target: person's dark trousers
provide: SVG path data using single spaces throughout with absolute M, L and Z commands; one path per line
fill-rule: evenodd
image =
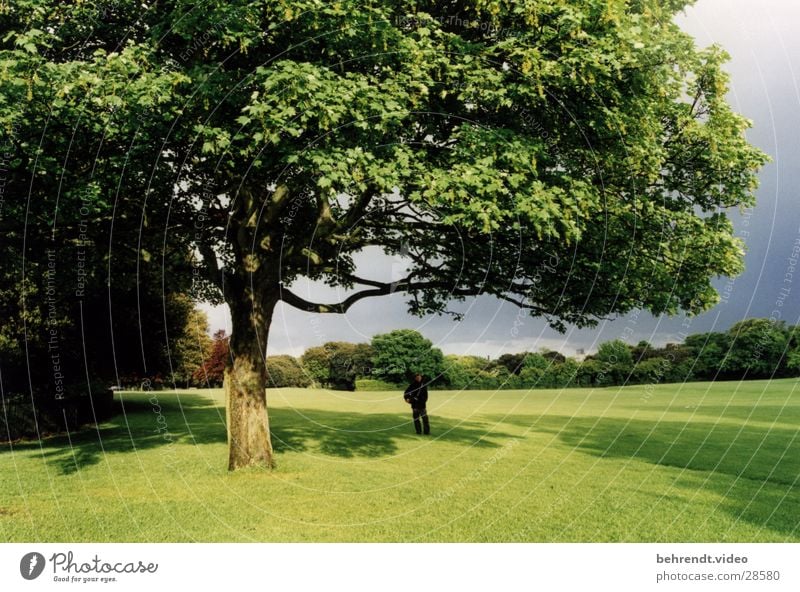
M 420 433 L 429 434 L 430 432 L 429 421 L 426 409 L 416 409 L 412 409 L 413 418 L 415 429 L 417 434 L 422 434 Z M 422 426 L 420 423 L 420 418 L 422 421 Z

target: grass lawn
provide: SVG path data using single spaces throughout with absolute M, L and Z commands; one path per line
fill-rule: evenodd
M 221 390 L 122 394 L 124 412 L 109 422 L 70 437 L 0 445 L 0 541 L 540 541 L 800 541 L 800 381 L 794 379 L 615 388 L 523 391 L 432 391 L 429 406 L 433 435 L 416 436 L 400 392 L 342 392 L 280 388 L 268 391 L 278 470 L 228 473 L 223 403 Z

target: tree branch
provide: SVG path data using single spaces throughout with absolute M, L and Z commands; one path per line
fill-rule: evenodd
M 281 287 L 280 292 L 280 299 L 290 305 L 306 312 L 325 313 L 344 314 L 352 305 L 361 300 L 369 297 L 390 294 L 390 289 L 388 285 L 386 287 L 376 288 L 362 291 L 351 295 L 341 302 L 330 304 L 315 303 L 304 299 L 300 297 L 286 288 Z
M 518 307 L 522 309 L 533 310 L 541 314 L 547 314 L 547 311 L 538 306 L 530 304 L 526 304 L 524 300 L 518 300 L 506 294 L 496 294 L 496 296 L 502 299 L 514 304 Z
M 348 212 L 338 226 L 338 229 L 346 231 L 354 227 L 365 213 L 372 199 L 377 195 L 377 191 L 370 186 L 366 191 L 362 192 L 356 203 L 352 205 Z
M 263 213 L 262 218 L 263 223 L 268 226 L 276 221 L 284 206 L 290 194 L 289 190 L 286 184 L 281 184 L 274 191 Z
M 355 283 L 377 287 L 381 288 L 388 284 L 384 282 L 363 278 L 350 274 L 346 274 L 342 273 L 341 276 L 346 279 Z M 405 281 L 409 280 L 413 276 L 409 276 L 400 281 Z
M 340 302 L 327 304 L 311 302 L 299 296 L 281 284 L 280 289 L 280 299 L 290 305 L 306 312 L 344 314 L 352 305 L 361 300 L 369 297 L 387 295 L 399 292 L 417 292 L 421 290 L 434 289 L 448 290 L 449 294 L 459 296 L 476 296 L 483 293 L 480 288 L 454 288 L 443 282 L 421 282 L 414 284 L 410 283 L 413 274 L 397 282 L 385 283 L 365 279 L 362 283 L 375 286 L 374 288 L 365 290 L 352 294 Z

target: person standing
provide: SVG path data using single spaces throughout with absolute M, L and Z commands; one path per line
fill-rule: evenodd
M 411 405 L 414 425 L 417 434 L 430 434 L 429 420 L 426 408 L 428 397 L 428 391 L 422 375 L 418 373 L 415 375 L 414 380 L 404 391 L 404 400 Z

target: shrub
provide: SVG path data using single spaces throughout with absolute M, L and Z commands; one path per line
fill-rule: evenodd
M 672 368 L 670 360 L 663 358 L 650 358 L 637 363 L 634 367 L 631 376 L 631 382 L 645 384 L 651 384 L 661 382 L 666 382 Z
M 354 344 L 346 342 L 329 342 L 321 346 L 309 348 L 302 356 L 302 365 L 311 380 L 317 385 L 343 390 L 356 390 L 356 379 L 371 375 L 371 360 L 374 354 L 372 347 L 368 344 Z
M 621 367 L 632 366 L 633 362 L 633 355 L 627 344 L 621 340 L 617 339 L 610 341 L 600 344 L 596 358 L 601 362 L 612 365 L 620 365 Z
M 276 356 L 268 356 L 266 361 L 267 375 L 267 386 L 276 388 L 291 387 L 305 388 L 311 384 L 311 380 L 304 370 L 300 363 L 294 357 L 287 355 L 280 355 Z
M 449 355 L 445 357 L 443 377 L 448 386 L 453 389 L 492 390 L 499 388 L 513 388 L 503 384 L 509 381 L 511 374 L 504 366 L 495 364 L 483 358 L 476 356 L 465 356 Z

